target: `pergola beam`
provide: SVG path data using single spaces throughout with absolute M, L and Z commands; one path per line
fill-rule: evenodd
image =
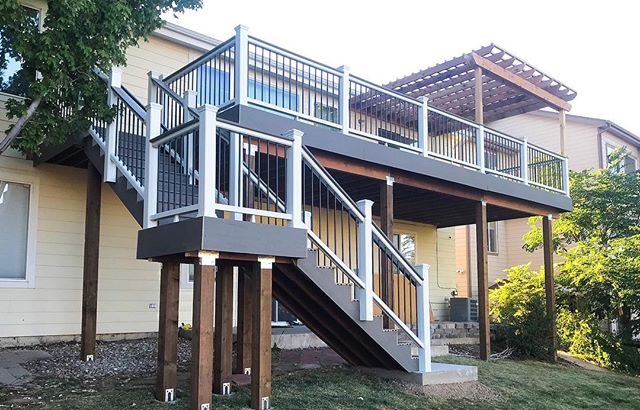
M 535 85 L 519 76 L 491 61 L 475 53 L 471 53 L 471 58 L 477 67 L 481 67 L 486 74 L 495 76 L 507 82 L 512 86 L 520 89 L 525 92 L 542 100 L 555 109 L 569 111 L 571 110 L 571 105 L 566 101 Z

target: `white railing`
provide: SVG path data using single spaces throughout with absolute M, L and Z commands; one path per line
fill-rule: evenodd
M 194 62 L 166 78 L 173 90 L 180 88 L 179 96 L 190 87 L 207 98 L 197 100 L 228 107 L 230 103 L 253 105 L 277 111 L 287 116 L 338 130 L 348 134 L 417 154 L 555 192 L 568 194 L 568 166 L 566 158 L 529 144 L 526 139 L 515 138 L 430 106 L 426 98 L 415 99 L 354 76 L 345 65 L 337 69 L 289 51 L 249 35 L 246 26 L 237 26 L 235 36 Z M 165 114 L 170 118 L 180 118 L 180 115 Z
M 145 227 L 151 227 L 164 220 L 171 222 L 187 216 L 230 218 L 248 221 L 286 225 L 307 230 L 309 241 L 356 287 L 362 314 L 360 320 L 372 321 L 376 309 L 404 332 L 419 349 L 422 371 L 429 371 L 430 365 L 428 330 L 425 338 L 423 329 L 429 329 L 428 313 L 415 311 L 417 306 L 428 310 L 428 303 L 420 305 L 419 298 L 429 297 L 420 287 L 425 286 L 427 272 L 418 273 L 373 223 L 370 201 L 356 204 L 302 145 L 302 131 L 290 130 L 280 137 L 252 130 L 217 119 L 217 107 L 205 105 L 197 109 L 197 117 L 175 129 L 161 133 L 162 107 L 152 102 L 147 110 L 148 132 L 145 201 Z M 404 286 L 405 298 L 390 304 L 388 298 L 374 283 L 374 277 L 381 275 L 381 270 L 372 263 L 374 253 L 389 262 L 391 276 L 397 276 Z M 318 181 L 325 192 L 319 193 L 319 200 L 314 212 L 334 212 L 332 227 L 324 229 L 330 218 L 325 218 L 321 225 L 316 221 L 306 221 L 304 216 L 314 210 L 314 203 L 308 201 L 312 196 L 305 187 L 307 177 Z M 354 219 L 354 240 L 341 223 L 339 229 L 336 221 L 339 202 L 341 211 L 346 210 Z M 345 253 L 344 248 L 347 241 L 359 258 L 354 265 Z M 197 182 L 186 169 L 194 170 L 197 175 Z M 334 235 L 331 241 L 326 236 L 329 229 Z M 341 253 L 335 243 L 342 240 Z M 273 171 L 265 170 L 266 164 L 271 164 Z M 276 170 L 283 173 L 274 177 Z M 219 200 L 226 197 L 226 204 Z M 328 203 L 330 194 L 332 203 Z

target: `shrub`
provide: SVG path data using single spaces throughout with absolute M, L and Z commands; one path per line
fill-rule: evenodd
M 537 358 L 545 358 L 549 356 L 547 332 L 547 323 L 545 309 L 544 271 L 536 272 L 530 270 L 530 264 L 513 267 L 507 270 L 507 278 L 498 282 L 498 287 L 490 291 L 490 313 L 494 321 L 503 325 L 500 333 L 509 347 L 513 348 L 518 355 Z

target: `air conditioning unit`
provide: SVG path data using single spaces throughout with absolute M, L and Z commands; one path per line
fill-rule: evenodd
M 450 321 L 457 322 L 478 322 L 478 298 L 460 297 L 453 297 L 449 299 L 450 305 Z

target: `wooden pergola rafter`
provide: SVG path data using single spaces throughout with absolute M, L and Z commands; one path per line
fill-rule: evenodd
M 556 110 L 565 112 L 571 109 L 569 102 L 577 96 L 575 91 L 559 81 L 539 70 L 527 62 L 495 44 L 491 44 L 391 82 L 385 86 L 412 97 L 427 96 L 431 105 L 470 119 L 478 120 L 477 108 L 479 84 L 481 84 L 483 104 L 481 122 L 487 122 L 548 107 Z

